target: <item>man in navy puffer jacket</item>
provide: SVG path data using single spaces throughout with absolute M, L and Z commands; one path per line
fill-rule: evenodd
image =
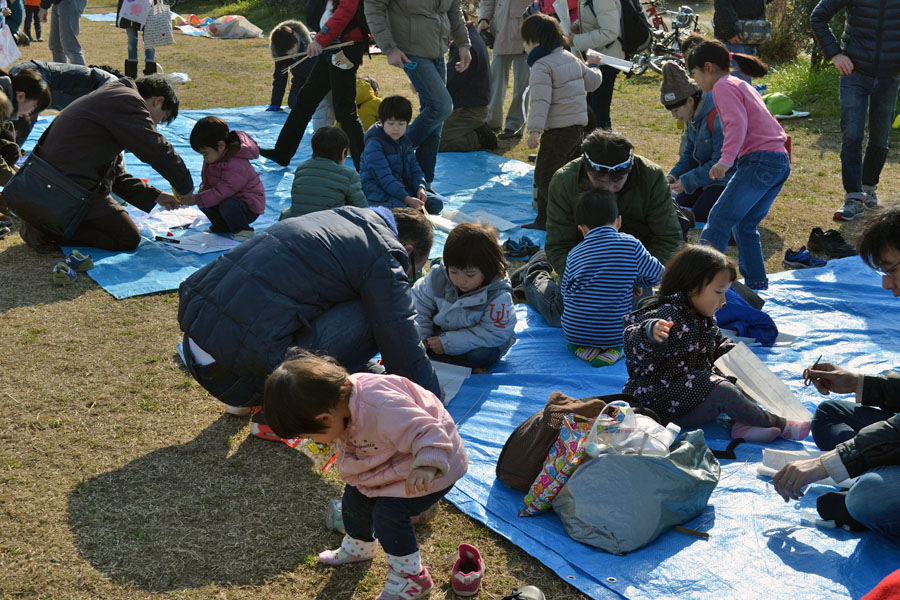
M 184 351 L 190 373 L 211 394 L 229 406 L 231 414 L 249 414 L 249 407 L 260 406 L 266 376 L 283 361 L 290 347 L 300 347 L 334 356 L 350 372 L 362 370 L 375 353 L 381 351 L 386 372 L 402 375 L 440 396 L 439 383 L 418 336 L 409 279 L 427 260 L 433 240 L 432 224 L 422 212 L 407 208 L 390 210 L 341 207 L 279 222 L 199 270 L 180 285 L 179 324 L 185 335 Z

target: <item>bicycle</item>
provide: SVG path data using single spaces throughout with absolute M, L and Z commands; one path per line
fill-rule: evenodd
M 656 16 L 661 20 L 663 15 L 671 16 L 671 31 L 662 28 L 654 29 L 651 35 L 651 42 L 647 49 L 632 58 L 633 66 L 631 71 L 633 75 L 642 75 L 648 67 L 660 75 L 666 62 L 676 62 L 679 66 L 684 67 L 684 58 L 680 49 L 681 40 L 685 37 L 685 32 L 700 32 L 699 17 L 689 6 L 681 6 L 677 12 L 666 10 L 660 16 L 656 10 L 656 4 L 651 1 L 649 3 Z

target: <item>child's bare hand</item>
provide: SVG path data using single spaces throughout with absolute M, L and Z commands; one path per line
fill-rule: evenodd
M 669 336 L 669 331 L 673 325 L 672 321 L 657 320 L 654 324 L 652 330 L 653 337 L 656 342 L 660 343 L 666 340 Z
M 411 470 L 406 482 L 406 492 L 410 495 L 423 493 L 427 492 L 437 473 L 436 467 L 424 467 L 417 467 Z
M 422 203 L 426 202 L 428 197 L 426 191 L 422 188 L 420 187 L 417 192 L 416 196 Z
M 537 148 L 539 143 L 540 133 L 532 132 L 529 136 L 527 140 L 527 145 L 529 149 L 533 149 Z
M 441 341 L 438 336 L 433 336 L 426 339 L 425 342 L 426 346 L 435 354 L 444 354 L 445 352 Z
M 424 201 L 423 201 L 416 197 L 408 196 L 404 198 L 404 202 L 410 207 L 419 210 L 423 210 L 424 205 Z
M 723 178 L 727 172 L 729 168 L 728 166 L 721 163 L 717 163 L 710 169 L 709 174 L 710 178 L 714 180 L 719 180 Z

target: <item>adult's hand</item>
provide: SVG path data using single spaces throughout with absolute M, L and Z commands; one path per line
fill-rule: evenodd
M 404 203 L 411 208 L 418 210 L 424 210 L 424 201 L 423 201 L 416 197 L 410 196 L 406 196 L 404 199 Z
M 463 72 L 470 66 L 471 62 L 471 54 L 469 48 L 465 47 L 461 47 L 459 50 L 459 60 L 455 66 L 457 72 Z
M 804 495 L 803 488 L 812 483 L 826 478 L 828 474 L 820 459 L 815 458 L 792 462 L 786 465 L 774 475 L 773 480 L 776 492 L 787 502 L 791 499 L 798 499 Z
M 805 375 L 821 394 L 827 395 L 833 392 L 838 394 L 853 393 L 857 390 L 859 375 L 848 370 L 830 363 L 820 363 L 814 368 L 810 368 L 806 370 Z
M 161 206 L 166 210 L 170 210 L 178 208 L 180 204 L 173 194 L 163 192 L 156 198 L 155 202 Z
M 538 147 L 539 143 L 540 136 L 541 134 L 537 132 L 531 132 L 528 138 L 526 143 L 529 149 L 534 149 Z
M 47 22 L 48 20 L 48 10 L 43 8 L 42 7 L 39 11 L 38 16 L 41 22 Z
M 684 193 L 684 187 L 680 179 L 673 181 L 669 186 L 671 190 L 677 194 Z
M 851 59 L 843 53 L 839 53 L 832 57 L 831 61 L 837 69 L 840 75 L 845 76 L 850 76 L 855 68 Z
M 425 188 L 419 187 L 417 191 L 416 198 L 422 202 L 426 202 L 428 198 Z
M 405 64 L 411 62 L 404 52 L 397 48 L 390 51 L 387 56 L 387 63 L 395 67 L 403 69 Z
M 438 336 L 433 336 L 425 339 L 425 345 L 434 353 L 439 355 L 446 354 L 444 349 L 441 341 Z
M 313 39 L 307 47 L 306 52 L 309 57 L 315 57 L 321 55 L 324 49 L 324 48 L 321 44 L 314 40 Z
M 190 206 L 196 204 L 196 199 L 195 194 L 191 193 L 186 195 L 178 196 L 177 199 L 181 205 Z
M 730 43 L 734 44 L 738 44 L 742 43 L 742 39 L 743 39 L 740 33 L 739 33 L 727 40 Z
M 479 33 L 489 28 L 490 24 L 488 20 L 486 19 L 480 19 L 477 26 L 477 30 Z

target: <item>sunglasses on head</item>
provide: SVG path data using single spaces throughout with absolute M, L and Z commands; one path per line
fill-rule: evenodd
M 591 160 L 587 153 L 583 153 L 583 158 L 587 165 L 595 172 L 600 175 L 609 174 L 610 178 L 614 180 L 619 180 L 625 177 L 629 173 L 632 163 L 633 155 L 633 151 L 629 151 L 628 157 L 625 161 L 613 166 L 597 163 Z

